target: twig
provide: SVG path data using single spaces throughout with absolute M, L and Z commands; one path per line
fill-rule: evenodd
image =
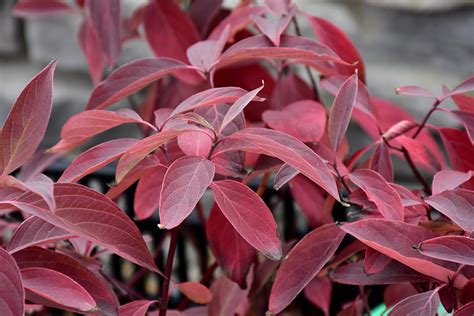
M 414 163 L 409 153 L 406 148 L 402 147 L 401 152 L 403 153 L 404 157 L 412 170 L 415 176 L 422 185 L 424 187 L 424 191 L 430 195 L 431 195 L 431 187 L 421 174 Z
M 415 139 L 421 132 L 425 126 L 430 117 L 434 111 L 436 111 L 437 108 L 440 103 L 439 100 L 436 100 L 433 104 L 431 109 L 430 110 L 425 116 L 423 120 L 418 127 L 412 138 Z
M 161 300 L 160 305 L 159 312 L 159 316 L 166 316 L 169 297 L 169 288 L 171 280 L 171 276 L 173 268 L 173 264 L 174 256 L 176 249 L 179 230 L 179 226 L 170 231 L 170 236 L 171 234 L 169 249 L 165 269 L 165 277 L 162 288 Z

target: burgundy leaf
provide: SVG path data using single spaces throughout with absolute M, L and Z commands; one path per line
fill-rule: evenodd
M 294 178 L 299 174 L 299 171 L 294 168 L 291 165 L 284 163 L 277 172 L 274 177 L 274 183 L 273 185 L 275 190 L 280 190 L 283 186 Z
M 90 312 L 97 309 L 96 303 L 89 293 L 78 283 L 66 275 L 57 271 L 39 267 L 26 268 L 21 270 L 21 275 L 25 289 L 27 299 L 37 303 L 49 306 L 56 307 L 79 312 Z
M 404 208 L 400 196 L 396 190 L 392 188 L 386 180 L 379 174 L 373 170 L 365 169 L 359 169 L 349 175 L 350 180 L 364 191 L 370 201 L 374 202 L 378 210 L 385 218 L 390 219 L 403 221 L 404 217 Z
M 0 292 L 0 314 L 5 315 L 20 316 L 24 316 L 24 304 L 25 294 L 19 269 L 16 262 L 9 253 L 0 247 L 0 285 L 1 283 Z
M 383 271 L 392 260 L 391 258 L 381 253 L 376 251 L 371 248 L 367 248 L 364 259 L 364 271 L 368 274 L 374 274 Z
M 454 316 L 469 316 L 473 315 L 474 311 L 474 301 L 470 302 L 471 303 L 466 304 L 454 312 Z
M 230 27 L 228 26 L 221 35 L 219 39 L 215 40 L 207 40 L 198 42 L 190 46 L 187 50 L 187 57 L 190 63 L 194 66 L 201 69 L 203 72 L 207 73 L 211 69 L 213 64 L 217 61 L 221 54 L 223 50 L 229 36 Z
M 455 190 L 448 190 L 432 196 L 424 200 L 428 203 L 428 204 L 446 216 L 466 231 L 474 231 L 474 217 L 471 215 L 474 214 L 474 191 L 460 189 Z
M 71 149 L 85 142 L 94 136 L 98 134 L 123 124 L 130 123 L 137 123 L 146 125 L 154 128 L 148 123 L 142 120 L 138 114 L 132 110 L 128 109 L 121 109 L 115 112 L 103 110 L 93 110 L 81 112 L 73 116 L 66 122 L 61 131 L 61 140 L 51 149 L 57 152 Z
M 375 150 L 370 160 L 369 168 L 379 173 L 388 182 L 393 182 L 394 178 L 393 166 L 390 153 L 388 148 L 384 141 L 379 141 L 376 145 Z
M 223 0 L 201 0 L 197 1 L 194 1 L 190 4 L 188 13 L 193 21 L 196 27 L 200 32 L 202 36 L 207 35 L 212 23 L 220 11 Z
M 55 60 L 45 68 L 32 79 L 23 90 L 15 102 L 1 130 L 0 139 L 1 152 L 0 155 L 0 171 L 4 175 L 9 174 L 25 163 L 34 153 L 42 140 L 45 133 L 51 112 L 52 104 L 53 76 L 57 63 Z
M 434 175 L 432 185 L 432 193 L 437 194 L 447 190 L 453 190 L 455 189 L 464 183 L 470 180 L 472 176 L 472 172 L 463 172 L 452 170 L 442 170 Z
M 233 40 L 233 36 L 239 31 L 245 28 L 251 21 L 250 15 L 255 14 L 260 14 L 264 12 L 266 8 L 259 6 L 241 6 L 243 7 L 238 7 L 231 11 L 231 13 L 216 26 L 211 33 L 208 38 L 216 40 L 216 39 L 220 38 L 222 34 L 229 25 L 230 27 L 230 34 L 231 40 Z
M 435 263 L 417 252 L 413 247 L 415 247 L 424 240 L 436 237 L 436 234 L 425 228 L 411 224 L 385 219 L 367 219 L 343 225 L 342 229 L 356 238 L 368 246 L 389 257 L 400 262 L 421 273 L 439 280 L 443 282 L 448 282 L 452 280 L 455 272 Z M 454 280 L 454 287 L 458 288 L 462 288 L 467 281 L 464 276 L 459 275 Z
M 50 166 L 57 160 L 61 157 L 61 154 L 53 153 L 49 153 L 38 151 L 24 164 L 23 164 L 20 170 L 16 176 L 20 181 L 26 181 L 30 179 L 44 171 L 44 170 Z
M 412 285 L 413 284 L 405 282 L 406 283 L 391 284 L 386 287 L 384 293 L 384 302 L 387 307 L 391 307 L 400 301 L 408 297 L 419 293 Z
M 398 122 L 389 128 L 382 136 L 382 137 L 388 141 L 398 137 L 398 136 L 403 135 L 410 131 L 418 125 L 417 123 L 409 120 L 403 120 Z
M 206 227 L 207 239 L 214 255 L 217 261 L 228 277 L 239 284 L 241 288 L 246 288 L 246 280 L 250 267 L 253 262 L 256 253 L 252 246 L 244 240 L 222 213 L 217 204 L 214 204 L 208 218 Z
M 403 86 L 401 87 L 395 89 L 395 90 L 397 94 L 412 96 L 418 96 L 437 99 L 435 98 L 437 98 L 435 94 L 434 94 L 430 91 L 424 88 L 417 86 Z
M 293 6 L 291 10 L 286 12 L 285 14 L 280 17 L 276 18 L 263 17 L 259 15 L 254 14 L 250 16 L 255 23 L 258 29 L 276 46 L 280 46 L 280 38 L 282 34 L 286 29 L 293 18 L 296 12 L 296 7 Z
M 233 180 L 212 181 L 210 187 L 214 195 L 214 199 L 222 212 L 235 229 L 249 244 L 269 258 L 273 260 L 277 260 L 281 258 L 282 254 L 281 242 L 279 237 L 276 223 L 271 212 L 258 195 L 245 185 Z
M 469 96 L 467 95 L 460 94 L 456 95 L 453 95 L 452 98 L 455 103 L 461 111 L 470 112 L 474 112 L 474 97 Z
M 345 234 L 340 228 L 333 224 L 329 224 L 314 230 L 301 239 L 292 249 L 282 263 L 278 271 L 271 291 L 269 305 L 269 310 L 273 313 L 277 314 L 287 307 L 294 299 L 318 273 L 327 262 L 331 259 L 345 235 Z
M 149 84 L 169 74 L 181 71 L 194 71 L 195 68 L 187 65 L 179 61 L 167 58 L 145 58 L 133 61 L 120 67 L 109 75 L 107 79 L 102 82 L 96 87 L 92 93 L 86 108 L 87 110 L 98 109 L 102 109 L 117 102 L 147 86 Z
M 307 284 L 304 290 L 304 294 L 307 299 L 312 303 L 323 311 L 326 316 L 331 315 L 329 315 L 332 292 L 332 283 L 330 279 L 326 277 L 316 277 Z
M 451 111 L 462 123 L 464 126 L 468 135 L 472 145 L 474 145 L 474 112 L 458 111 Z
M 117 299 L 107 283 L 101 278 L 74 259 L 66 255 L 49 250 L 37 247 L 30 247 L 13 254 L 13 256 L 21 270 L 29 268 L 43 268 L 56 271 L 65 275 L 72 279 L 85 289 L 92 297 L 97 304 L 98 312 L 105 314 L 116 314 L 118 303 Z
M 146 8 L 144 16 L 144 25 L 146 38 L 150 46 L 153 50 L 156 56 L 161 57 L 168 57 L 176 59 L 183 62 L 187 62 L 186 51 L 190 46 L 199 40 L 199 35 L 192 21 L 186 13 L 172 0 L 154 0 Z
M 8 245 L 7 249 L 11 254 L 31 246 L 38 246 L 61 240 L 72 238 L 75 235 L 67 231 L 41 219 L 35 216 L 31 216 L 20 224 L 14 232 Z
M 212 301 L 208 305 L 208 312 L 206 315 L 210 316 L 231 315 L 235 315 L 238 308 L 241 303 L 245 300 L 248 290 L 243 290 L 239 288 L 238 284 L 232 281 L 222 274 L 212 285 L 210 290 L 211 290 L 213 297 Z
M 179 291 L 192 301 L 199 304 L 206 304 L 212 301 L 212 294 L 208 288 L 200 283 L 196 282 L 184 282 L 175 284 Z
M 292 166 L 324 189 L 337 200 L 339 200 L 339 196 L 336 184 L 332 175 L 329 169 L 321 158 L 308 147 L 295 138 L 280 132 L 275 131 L 262 128 L 246 128 L 231 135 L 222 140 L 219 146 L 215 148 L 214 156 L 220 153 L 232 150 L 242 150 L 272 156 L 277 158 Z
M 13 8 L 13 15 L 16 17 L 22 17 L 26 18 L 35 17 L 47 16 L 61 14 L 66 14 L 73 13 L 72 8 L 60 0 L 44 0 L 40 2 L 36 0 L 22 0 L 17 2 Z
M 290 73 L 286 75 L 281 74 L 277 80 L 270 99 L 271 108 L 275 110 L 281 110 L 287 105 L 294 102 L 304 100 L 312 100 L 316 99 L 316 97 L 313 90 L 309 87 L 307 83 L 294 73 Z
M 441 166 L 439 162 L 428 148 L 420 141 L 403 135 L 396 138 L 396 139 L 408 152 L 415 163 L 429 172 L 436 172 L 440 170 Z
M 190 132 L 182 134 L 177 137 L 178 144 L 180 148 L 185 154 L 189 156 L 208 157 L 209 154 L 212 148 L 212 141 L 211 137 L 207 134 L 202 132 L 199 132 Z
M 124 305 L 120 306 L 118 312 L 119 316 L 146 316 L 148 310 L 150 306 L 151 305 L 157 302 L 158 301 L 148 300 L 136 300 L 138 301 L 133 301 Z
M 423 315 L 436 315 L 440 304 L 440 299 L 438 294 L 439 288 L 430 291 L 417 294 L 404 299 L 395 305 L 388 315 L 392 316 Z
M 149 218 L 153 213 L 158 208 L 161 194 L 161 189 L 163 181 L 167 168 L 163 165 L 158 165 L 148 168 L 147 172 L 144 172 L 139 181 L 135 191 L 134 204 L 134 210 L 137 220 L 143 220 Z
M 352 113 L 353 108 L 355 103 L 358 89 L 358 79 L 357 75 L 353 75 L 344 82 L 336 96 L 332 105 L 328 121 L 328 134 L 330 142 L 334 151 L 337 151 L 345 135 Z
M 326 112 L 324 106 L 317 102 L 312 100 L 303 100 L 288 104 L 280 111 L 269 110 L 264 112 L 261 119 L 271 128 L 290 135 L 298 139 L 303 142 L 316 142 L 320 141 L 324 133 L 326 125 Z
M 22 182 L 11 176 L 0 176 L 0 188 L 13 188 L 25 192 L 32 192 L 38 194 L 43 200 L 47 205 L 49 210 L 54 210 L 55 206 L 55 203 L 53 195 L 53 184 L 52 180 L 45 176 L 41 174 L 33 176 L 35 177 L 27 180 L 27 182 Z
M 209 160 L 199 157 L 183 157 L 174 161 L 169 167 L 164 177 L 162 185 L 159 203 L 160 224 L 160 228 L 171 229 L 179 225 L 191 213 L 214 178 L 215 171 L 215 167 Z
M 466 236 L 442 236 L 427 240 L 422 242 L 418 248 L 419 252 L 429 257 L 430 257 L 448 261 L 455 262 L 466 265 L 474 265 L 474 239 Z
M 79 44 L 82 51 L 86 58 L 91 78 L 95 87 L 101 81 L 106 62 L 104 53 L 102 51 L 101 47 L 101 43 L 96 30 L 88 17 L 85 17 L 79 29 L 78 38 Z

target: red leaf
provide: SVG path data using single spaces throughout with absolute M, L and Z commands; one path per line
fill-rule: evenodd
M 249 244 L 269 258 L 273 260 L 277 260 L 281 258 L 282 254 L 281 242 L 278 235 L 277 226 L 271 212 L 258 195 L 245 185 L 233 180 L 223 180 L 221 181 L 215 181 L 211 183 L 210 187 L 214 195 L 215 200 L 222 212 L 235 229 Z
M 282 34 L 287 28 L 292 19 L 296 12 L 296 8 L 294 5 L 289 11 L 285 12 L 285 14 L 277 18 L 273 18 L 263 17 L 259 15 L 255 14 L 249 15 L 254 22 L 259 30 L 276 46 L 280 46 L 280 38 Z
M 171 229 L 179 225 L 191 213 L 214 178 L 215 171 L 215 167 L 209 160 L 199 157 L 183 157 L 174 161 L 169 167 L 164 177 L 162 185 L 159 203 L 160 224 L 160 228 Z
M 295 298 L 317 274 L 327 262 L 331 259 L 345 235 L 345 234 L 340 228 L 333 224 L 329 224 L 318 228 L 309 233 L 294 246 L 288 254 L 286 258 L 282 263 L 278 271 L 271 291 L 269 303 L 269 310 L 273 313 L 277 314 L 287 307 Z
M 13 234 L 7 248 L 10 254 L 31 246 L 38 246 L 61 240 L 68 239 L 75 235 L 67 231 L 41 219 L 35 216 L 31 216 L 19 225 Z
M 474 214 L 474 191 L 460 189 L 455 190 L 448 190 L 425 199 L 425 202 L 449 218 L 466 231 L 474 231 L 474 217 L 471 215 Z
M 454 312 L 454 316 L 469 316 L 473 315 L 474 311 L 474 301 L 465 305 L 458 309 Z
M 312 303 L 323 311 L 326 316 L 330 315 L 329 313 L 332 294 L 332 283 L 330 279 L 326 277 L 316 277 L 307 284 L 304 290 L 304 294 L 307 299 Z
M 305 14 L 313 29 L 313 30 L 319 38 L 321 42 L 333 50 L 337 55 L 341 57 L 344 61 L 357 64 L 353 66 L 347 66 L 335 64 L 334 66 L 339 74 L 348 75 L 352 75 L 357 68 L 359 78 L 365 83 L 365 69 L 363 60 L 352 42 L 346 34 L 334 24 L 327 20 L 320 17 L 316 17 Z
M 120 30 L 120 0 L 87 0 L 86 3 L 90 16 L 90 20 L 95 29 L 104 53 L 107 57 L 109 65 L 114 65 L 116 63 L 121 51 Z
M 211 24 L 219 14 L 222 3 L 223 0 L 200 0 L 191 2 L 189 8 L 188 13 L 193 21 L 197 29 L 201 34 L 203 36 L 208 35 Z
M 163 164 L 150 167 L 146 172 L 144 172 L 139 181 L 135 191 L 134 206 L 134 211 L 138 220 L 143 220 L 149 218 L 157 208 L 158 208 L 161 194 L 161 189 L 163 181 L 167 169 Z
M 463 172 L 452 170 L 442 170 L 434 175 L 432 185 L 432 193 L 437 194 L 443 192 L 447 190 L 453 190 L 455 189 L 464 183 L 470 180 L 472 176 L 472 172 Z
M 176 286 L 180 292 L 192 301 L 199 304 L 206 304 L 212 301 L 212 294 L 208 288 L 200 283 L 196 282 L 185 282 L 176 284 Z
M 239 284 L 241 288 L 246 288 L 246 279 L 251 265 L 255 257 L 255 251 L 238 233 L 222 213 L 217 204 L 214 204 L 208 218 L 206 227 L 207 239 L 214 255 L 217 261 L 228 277 Z
M 137 140 L 124 138 L 105 142 L 89 149 L 81 154 L 73 160 L 63 173 L 57 182 L 76 182 L 85 176 L 101 168 L 119 158 L 131 147 L 139 141 Z
M 461 94 L 472 91 L 474 90 L 474 77 L 470 77 L 461 83 L 451 90 L 449 94 L 446 96 L 445 97 L 457 94 Z
M 424 169 L 429 172 L 436 172 L 440 170 L 441 166 L 439 162 L 428 148 L 420 141 L 406 136 L 402 135 L 396 138 L 396 139 L 408 152 L 415 163 Z
M 436 234 L 427 229 L 418 226 L 397 221 L 382 219 L 367 219 L 343 225 L 342 229 L 356 238 L 368 246 L 389 257 L 400 262 L 421 273 L 439 280 L 443 282 L 448 282 L 452 280 L 455 272 L 433 262 L 412 248 L 415 247 L 424 240 L 436 237 Z M 467 281 L 464 276 L 458 275 L 454 281 L 454 286 L 461 289 Z
M 89 293 L 79 284 L 71 278 L 64 274 L 57 271 L 39 267 L 26 268 L 21 270 L 21 275 L 26 292 L 26 299 L 27 299 L 39 304 L 80 312 L 89 312 L 97 309 L 96 303 Z
M 238 32 L 243 29 L 249 24 L 251 20 L 250 16 L 253 14 L 260 14 L 265 11 L 264 7 L 258 6 L 243 6 L 232 10 L 230 15 L 229 15 L 224 19 L 215 27 L 211 33 L 208 38 L 214 40 L 218 39 L 228 26 L 230 26 L 230 35 L 232 41 L 234 36 Z
M 60 14 L 68 14 L 73 13 L 72 8 L 60 0 L 44 0 L 40 2 L 36 0 L 20 0 L 13 8 L 13 15 L 16 17 L 22 17 L 26 18 L 48 16 Z
M 264 112 L 261 119 L 271 128 L 290 135 L 298 139 L 303 142 L 316 142 L 320 141 L 324 133 L 326 125 L 326 112 L 324 106 L 315 101 L 309 100 L 303 100 L 288 104 L 280 111 L 269 110 Z
M 400 87 L 395 89 L 395 90 L 397 94 L 412 96 L 418 96 L 437 99 L 436 98 L 438 97 L 430 91 L 424 88 L 416 86 L 404 86 Z
M 189 156 L 208 157 L 209 154 L 212 148 L 212 140 L 210 136 L 205 133 L 201 132 L 189 132 L 179 135 L 177 138 L 178 144 L 180 148 L 185 154 Z
M 106 62 L 104 54 L 101 49 L 101 43 L 96 31 L 89 17 L 85 17 L 80 27 L 78 35 L 78 41 L 81 49 L 86 58 L 91 78 L 95 87 L 101 81 Z
M 418 294 L 418 292 L 411 283 L 400 283 L 398 284 L 391 284 L 386 287 L 384 293 L 384 302 L 387 307 L 391 307 L 400 301 L 408 297 L 413 295 Z
M 332 105 L 328 121 L 328 134 L 330 142 L 334 151 L 337 151 L 345 135 L 352 113 L 353 108 L 355 104 L 358 88 L 358 79 L 357 75 L 353 75 L 344 82 L 340 88 Z
M 54 210 L 55 206 L 55 203 L 53 195 L 53 184 L 52 180 L 41 174 L 39 174 L 29 179 L 24 183 L 11 176 L 0 176 L 0 188 L 13 188 L 25 192 L 32 192 L 39 195 L 47 205 L 49 210 Z
M 452 98 L 455 103 L 461 111 L 470 112 L 474 112 L 474 97 L 469 96 L 467 95 L 460 94 L 456 95 L 453 95 Z
M 130 123 L 137 123 L 146 125 L 154 129 L 154 127 L 148 123 L 142 120 L 138 114 L 132 110 L 128 109 L 121 109 L 115 112 L 103 110 L 93 110 L 81 112 L 73 116 L 66 122 L 61 131 L 61 139 L 51 150 L 56 152 L 68 150 L 77 146 L 85 142 L 94 136 L 98 134 L 123 124 Z
M 392 162 L 390 153 L 388 148 L 383 140 L 376 143 L 375 150 L 370 160 L 369 168 L 379 173 L 388 182 L 394 182 L 394 175 Z
M 117 102 L 147 86 L 149 84 L 169 74 L 181 71 L 194 71 L 195 68 L 187 65 L 179 61 L 167 58 L 146 58 L 133 61 L 120 67 L 110 74 L 107 79 L 100 83 L 93 91 L 87 105 L 86 110 L 97 109 L 102 109 Z
M 39 73 L 27 84 L 15 102 L 1 130 L 0 139 L 1 152 L 0 155 L 0 171 L 4 175 L 9 174 L 25 163 L 31 157 L 38 147 L 45 133 L 51 112 L 52 104 L 53 77 L 57 62 L 55 61 L 51 63 Z
M 404 299 L 395 305 L 388 315 L 393 316 L 420 315 L 436 315 L 440 304 L 440 299 L 438 294 L 439 286 L 437 289 L 430 291 L 422 293 L 417 294 Z
M 213 297 L 212 301 L 208 305 L 208 311 L 207 315 L 211 316 L 230 315 L 235 315 L 239 306 L 246 298 L 248 290 L 243 290 L 239 288 L 238 284 L 233 282 L 223 275 L 222 275 L 211 285 L 211 290 Z
M 364 259 L 364 271 L 368 274 L 374 274 L 383 271 L 392 260 L 391 258 L 374 250 L 371 248 L 367 248 Z
M 207 40 L 198 42 L 192 45 L 188 48 L 186 53 L 189 61 L 192 65 L 200 69 L 206 73 L 211 69 L 213 64 L 217 61 L 220 56 L 229 36 L 229 31 L 230 27 L 227 27 L 221 35 L 219 39 L 215 40 Z
M 297 101 L 308 100 L 312 100 L 316 99 L 314 92 L 308 84 L 294 73 L 290 73 L 286 75 L 281 74 L 278 79 L 272 93 L 270 100 L 271 108 L 275 110 L 282 110 L 285 106 Z
M 5 315 L 20 316 L 24 316 L 24 304 L 25 294 L 19 269 L 14 259 L 7 251 L 0 247 L 0 284 L 3 284 L 0 288 L 0 314 Z
M 144 18 L 144 24 L 146 39 L 157 57 L 169 57 L 179 60 L 183 62 L 187 62 L 186 51 L 188 47 L 198 41 L 200 37 L 192 21 L 186 13 L 172 0 L 155 0 L 146 7 Z
M 119 307 L 119 316 L 146 316 L 149 308 L 151 304 L 157 303 L 157 301 L 141 300 L 136 300 L 138 301 L 133 301 Z
M 374 202 L 378 210 L 385 218 L 390 219 L 403 221 L 404 217 L 404 210 L 400 196 L 396 190 L 392 188 L 389 184 L 380 174 L 368 169 L 359 169 L 349 175 L 350 180 L 364 191 L 370 201 Z
M 81 263 L 66 255 L 49 250 L 37 247 L 31 247 L 15 253 L 13 256 L 21 270 L 29 268 L 43 268 L 53 270 L 68 276 L 84 288 L 92 297 L 100 310 L 96 311 L 105 314 L 116 314 L 118 304 L 117 299 L 113 292 L 105 281 L 94 273 L 86 268 Z
M 339 196 L 336 184 L 332 175 L 329 169 L 321 158 L 308 147 L 294 137 L 272 130 L 261 128 L 246 128 L 231 135 L 223 139 L 220 144 L 216 147 L 213 157 L 221 153 L 232 150 L 242 150 L 272 156 L 277 158 L 292 166 L 324 189 L 337 200 L 339 200 Z
M 474 145 L 474 112 L 458 111 L 451 111 L 461 122 L 464 126 L 468 135 L 472 145 Z
M 466 236 L 442 236 L 427 240 L 422 242 L 418 248 L 421 254 L 431 257 L 452 262 L 455 262 L 466 265 L 474 265 L 474 239 Z

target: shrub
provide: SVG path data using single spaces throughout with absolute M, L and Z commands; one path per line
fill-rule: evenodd
M 354 45 L 339 28 L 323 18 L 309 15 L 287 1 L 266 1 L 262 6 L 243 1 L 233 12 L 220 7 L 220 1 L 198 1 L 176 3 L 172 0 L 150 1 L 126 18 L 120 15 L 120 0 L 77 0 L 75 12 L 66 2 L 20 0 L 13 12 L 22 17 L 80 12 L 84 17 L 77 37 L 87 59 L 94 87 L 85 111 L 71 117 L 62 129 L 60 142 L 43 154 L 35 153 L 43 137 L 51 111 L 55 60 L 33 78 L 20 94 L 2 128 L 0 142 L 0 200 L 4 246 L 0 250 L 1 266 L 0 315 L 14 315 L 50 307 L 86 314 L 121 315 L 167 314 L 169 298 L 176 290 L 181 293 L 172 315 L 218 315 L 280 313 L 303 313 L 309 302 L 326 314 L 357 315 L 370 311 L 369 298 L 383 284 L 384 300 L 393 315 L 435 315 L 440 304 L 457 315 L 474 314 L 474 238 L 474 182 L 472 178 L 474 147 L 474 99 L 465 93 L 474 90 L 474 76 L 451 89 L 444 86 L 440 95 L 415 86 L 398 87 L 396 93 L 426 98 L 433 106 L 420 123 L 394 103 L 372 96 L 365 83 L 365 66 Z M 183 234 L 186 220 L 193 211 L 198 214 L 200 235 L 204 235 L 213 257 L 199 281 L 173 280 L 173 261 L 179 234 L 192 239 L 192 233 Z M 127 123 L 140 124 L 143 139 L 125 138 L 104 142 L 81 153 L 55 182 L 41 173 L 60 154 L 78 147 L 102 132 Z M 169 250 L 162 254 L 158 240 L 153 255 L 136 224 L 113 202 L 137 182 L 134 201 L 134 217 L 143 222 L 159 213 L 159 228 L 169 237 Z M 102 268 L 101 258 L 112 253 L 142 267 L 133 281 L 118 281 Z M 77 183 L 82 178 L 117 160 L 114 184 L 103 194 Z M 122 42 L 144 37 L 156 56 L 118 65 Z M 147 270 L 161 277 L 160 297 L 144 298 L 132 288 Z M 372 142 L 363 148 L 352 148 L 345 135 L 351 119 L 363 129 Z M 464 130 L 428 125 L 432 113 L 444 111 L 458 119 Z M 300 226 L 273 218 L 279 207 L 290 211 L 294 200 L 306 221 Z M 357 292 L 345 304 L 330 308 L 335 284 L 353 285 Z M 396 156 L 413 174 L 414 188 L 399 185 L 391 160 Z M 319 41 L 301 36 L 295 16 L 307 19 Z M 215 202 L 209 214 L 202 210 L 203 195 L 209 188 Z M 329 106 L 323 104 L 318 94 L 323 89 L 336 97 Z M 265 197 L 270 179 L 278 192 L 271 200 Z M 311 84 L 304 81 L 294 65 L 302 64 Z M 445 109 L 443 101 L 452 98 L 460 110 Z M 111 111 L 111 105 L 128 100 L 131 106 Z M 156 261 L 166 255 L 164 269 L 157 268 Z M 318 81 L 312 76 L 314 70 L 322 74 Z M 281 234 L 283 225 L 291 229 Z

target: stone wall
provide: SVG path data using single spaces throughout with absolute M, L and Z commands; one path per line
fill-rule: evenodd
M 430 104 L 425 99 L 396 96 L 393 89 L 401 85 L 417 84 L 439 92 L 442 83 L 452 86 L 474 73 L 474 0 L 296 0 L 297 4 L 308 13 L 329 19 L 346 31 L 356 44 L 365 60 L 368 71 L 368 83 L 373 94 L 389 98 L 401 104 L 420 117 Z M 87 74 L 85 61 L 79 49 L 76 39 L 79 16 L 63 16 L 24 20 L 14 19 L 10 13 L 14 0 L 0 0 L 0 123 L 4 120 L 10 106 L 29 79 L 52 59 L 59 59 L 60 63 L 55 82 L 54 105 L 53 115 L 45 145 L 52 145 L 57 139 L 61 126 L 70 115 L 84 108 L 91 90 L 91 84 Z M 141 41 L 131 41 L 124 49 L 121 62 L 151 55 L 149 48 Z M 126 13 L 145 0 L 124 0 Z M 449 124 L 454 122 L 435 117 L 438 123 Z M 308 27 L 304 27 L 304 34 L 312 34 Z M 229 6 L 237 0 L 225 1 Z

